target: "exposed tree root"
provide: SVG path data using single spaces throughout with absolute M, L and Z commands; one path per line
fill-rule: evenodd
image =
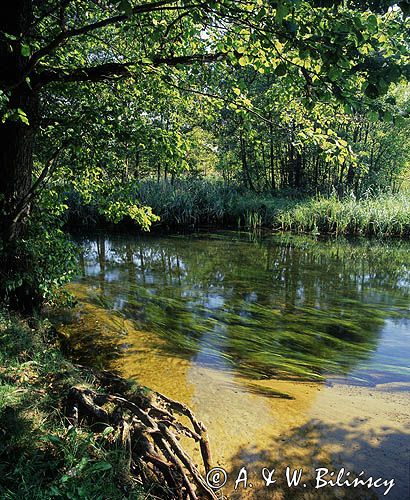
M 215 492 L 207 485 L 202 471 L 208 472 L 211 467 L 211 453 L 206 429 L 187 406 L 154 391 L 138 391 L 130 393 L 130 387 L 126 381 L 108 372 L 94 374 L 101 384 L 107 388 L 108 394 L 98 393 L 89 389 L 80 387 L 71 387 L 66 402 L 67 415 L 71 424 L 77 426 L 84 422 L 96 432 L 101 432 L 109 425 L 115 429 L 116 440 L 125 450 L 130 474 L 145 484 L 160 485 L 163 489 L 160 498 L 191 499 L 217 499 Z M 201 467 L 197 466 L 179 443 L 180 436 L 186 436 L 199 444 L 202 461 Z

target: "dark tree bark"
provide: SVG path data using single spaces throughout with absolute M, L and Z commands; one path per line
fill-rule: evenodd
M 32 90 L 30 82 L 25 80 L 25 73 L 27 58 L 22 55 L 21 44 L 19 40 L 9 40 L 5 38 L 0 43 L 0 65 L 2 72 L 0 79 L 1 89 L 9 92 L 10 96 L 4 118 L 0 125 L 1 146 L 0 151 L 0 169 L 2 180 L 0 184 L 0 227 L 4 245 L 11 243 L 21 236 L 24 231 L 24 216 L 29 210 L 29 201 L 26 196 L 31 186 L 32 179 L 33 152 L 36 129 L 38 121 L 38 97 L 36 92 Z M 30 27 L 32 14 L 32 5 L 30 0 L 15 0 L 7 9 L 3 9 L 0 19 L 0 31 L 17 38 L 28 31 Z M 19 116 L 23 112 L 30 124 L 24 123 Z
M 293 170 L 293 187 L 298 188 L 302 187 L 302 174 L 303 170 L 302 165 L 302 157 L 300 153 L 298 152 L 297 151 L 294 159 Z
M 355 170 L 353 164 L 350 162 L 346 177 L 346 188 L 351 189 L 353 185 L 355 178 Z M 357 143 L 359 139 L 359 134 L 361 134 L 361 129 L 360 125 L 357 125 L 354 130 L 353 135 L 352 141 L 353 143 Z
M 271 184 L 271 188 L 273 192 L 276 188 L 275 180 L 274 163 L 274 143 L 273 128 L 272 117 L 270 114 L 269 118 L 270 122 L 269 125 L 270 147 L 270 166 Z
M 29 201 L 25 199 L 31 186 L 32 180 L 33 151 L 35 135 L 35 126 L 37 103 L 37 96 L 24 85 L 20 85 L 12 91 L 12 96 L 9 104 L 11 108 L 24 110 L 31 125 L 28 125 L 19 120 L 8 120 L 0 124 L 0 136 L 2 140 L 2 145 L 0 151 L 0 168 L 2 179 L 0 187 L 1 207 L 1 232 L 5 243 L 9 243 L 22 236 L 24 229 L 24 216 L 29 212 Z
M 32 0 L 16 0 L 3 9 L 0 18 L 0 31 L 2 35 L 0 42 L 0 88 L 8 94 L 9 98 L 0 127 L 1 144 L 0 149 L 0 170 L 1 174 L 0 191 L 0 232 L 2 240 L 2 248 L 0 256 L 0 300 L 9 299 L 10 305 L 23 309 L 30 309 L 38 299 L 28 283 L 21 283 L 18 287 L 14 286 L 13 294 L 9 297 L 8 282 L 14 278 L 16 272 L 21 274 L 30 269 L 29 256 L 19 247 L 19 240 L 25 235 L 25 221 L 30 209 L 30 199 L 29 192 L 32 185 L 33 151 L 38 118 L 38 95 L 32 88 L 30 81 L 26 77 L 26 67 L 28 58 L 22 55 L 21 34 L 29 32 L 32 19 Z M 28 120 L 28 124 L 23 122 Z
M 250 188 L 253 192 L 255 189 L 250 175 L 247 158 L 246 145 L 245 139 L 244 139 L 242 130 L 240 128 L 240 150 L 242 166 L 243 174 L 243 178 L 245 186 Z

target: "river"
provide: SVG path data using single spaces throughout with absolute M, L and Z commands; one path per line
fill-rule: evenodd
M 392 499 L 410 498 L 409 481 L 410 407 L 410 245 L 404 242 L 321 240 L 308 236 L 255 234 L 222 231 L 162 237 L 98 233 L 76 238 L 80 247 L 80 275 L 69 287 L 80 302 L 60 328 L 69 339 L 72 355 L 83 362 L 119 371 L 123 375 L 187 404 L 208 427 L 215 463 L 228 472 L 226 490 L 231 498 L 363 498 L 382 497 L 387 488 L 383 481 L 394 479 L 394 484 L 386 497 Z M 287 466 L 304 470 L 303 475 L 314 486 L 317 473 L 315 469 L 325 467 L 336 474 L 342 467 L 353 476 L 380 478 L 383 485 L 363 489 L 328 485 L 317 489 L 289 488 L 284 478 Z M 262 468 L 273 470 L 277 482 L 267 487 L 261 473 Z M 242 467 L 246 468 L 248 482 L 240 481 L 235 491 L 233 487 Z

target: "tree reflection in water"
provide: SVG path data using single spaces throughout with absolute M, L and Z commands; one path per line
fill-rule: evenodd
M 153 333 L 160 341 L 157 346 L 167 354 L 184 358 L 211 367 L 234 371 L 255 379 L 276 378 L 319 380 L 328 375 L 345 375 L 354 372 L 363 383 L 371 379 L 367 366 L 378 346 L 385 324 L 402 326 L 409 316 L 409 293 L 408 244 L 400 243 L 330 241 L 318 241 L 310 237 L 279 235 L 256 238 L 246 234 L 222 233 L 160 238 L 111 235 L 80 239 L 82 251 L 79 282 L 94 291 L 87 299 L 132 320 L 137 328 Z M 396 348 L 389 351 L 390 356 L 378 370 L 378 381 L 394 376 L 396 380 L 409 379 L 407 364 L 399 338 Z M 123 350 L 112 348 L 121 339 L 108 338 L 99 347 L 99 358 L 108 360 Z M 95 336 L 89 331 L 88 342 L 95 342 Z M 87 339 L 83 338 L 81 347 L 86 350 Z

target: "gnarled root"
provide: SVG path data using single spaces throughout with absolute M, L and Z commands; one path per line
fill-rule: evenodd
M 202 469 L 207 473 L 211 467 L 211 454 L 206 428 L 194 415 L 188 407 L 155 391 L 129 393 L 129 387 L 126 381 L 110 373 L 104 372 L 96 376 L 103 385 L 108 388 L 110 394 L 101 394 L 85 388 L 72 387 L 69 391 L 66 403 L 67 415 L 72 425 L 79 425 L 84 421 L 96 432 L 100 432 L 109 425 L 115 429 L 116 440 L 125 450 L 130 473 L 144 483 L 162 485 L 161 498 L 190 499 L 217 499 L 215 492 L 208 486 L 200 469 L 191 459 L 179 442 L 180 436 L 186 436 L 199 444 L 202 461 Z

